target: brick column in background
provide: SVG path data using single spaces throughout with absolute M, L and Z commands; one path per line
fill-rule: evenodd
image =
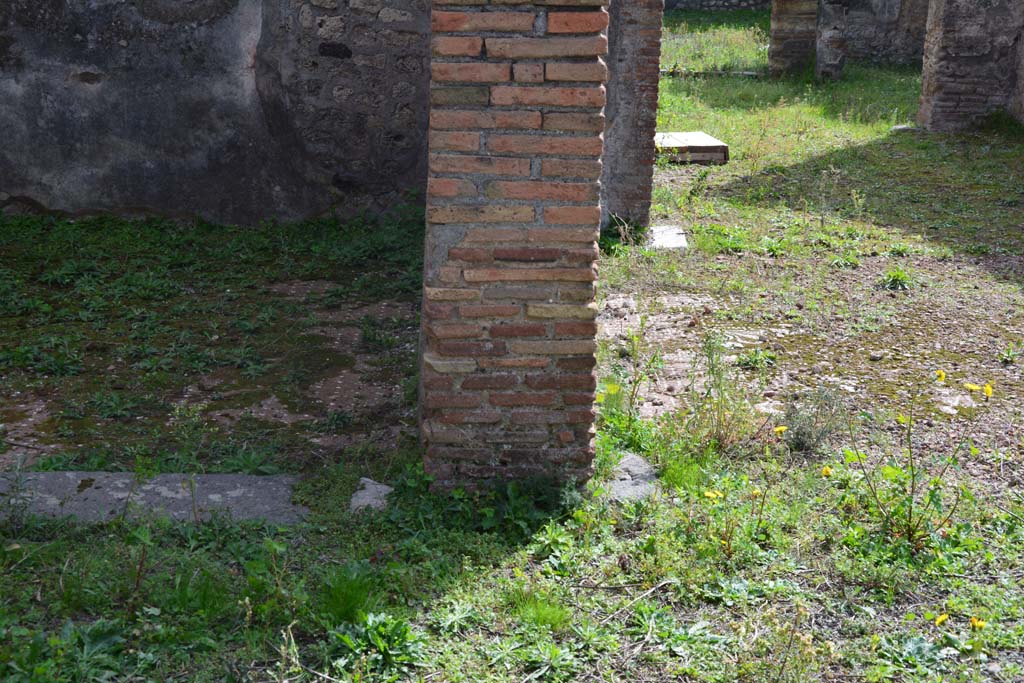
M 610 8 L 608 101 L 606 109 L 605 157 L 610 163 L 605 164 L 602 177 L 602 225 L 608 225 L 615 216 L 636 225 L 648 226 L 652 189 L 653 170 L 656 152 L 654 140 L 657 114 L 662 25 L 664 0 L 612 0 Z
M 772 4 L 770 29 L 769 68 L 772 75 L 779 75 L 789 72 L 798 71 L 814 64 L 816 48 L 817 28 L 818 0 L 774 0 Z
M 420 399 L 426 470 L 440 488 L 478 485 L 487 481 L 541 477 L 561 481 L 586 479 L 592 473 L 596 334 L 594 291 L 602 146 L 607 14 L 600 0 L 545 0 L 529 4 L 508 0 L 435 0 L 432 19 L 433 41 L 422 362 Z

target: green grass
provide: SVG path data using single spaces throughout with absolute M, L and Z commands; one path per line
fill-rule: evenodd
M 743 10 L 722 12 L 691 11 L 675 10 L 666 13 L 664 21 L 665 30 L 663 34 L 661 63 L 663 68 L 683 72 L 748 71 L 763 72 L 767 70 L 769 12 Z

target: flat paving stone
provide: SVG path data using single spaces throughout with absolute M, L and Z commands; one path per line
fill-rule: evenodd
M 610 499 L 619 502 L 635 501 L 649 497 L 656 493 L 659 487 L 657 473 L 653 466 L 643 458 L 635 454 L 625 454 L 616 467 L 607 485 L 607 494 Z
M 676 132 L 656 133 L 655 138 L 655 144 L 660 154 L 667 155 L 671 163 L 684 164 L 704 164 L 723 165 L 729 161 L 729 148 L 727 144 L 703 132 Z
M 656 249 L 669 249 L 682 250 L 687 248 L 688 244 L 686 236 L 681 227 L 676 225 L 666 225 L 655 225 L 650 228 L 649 235 L 649 239 L 650 247 Z
M 273 523 L 292 524 L 303 520 L 309 510 L 291 502 L 293 487 L 299 478 L 288 475 L 261 476 L 232 474 L 160 474 L 133 485 L 136 476 L 132 473 L 88 472 L 31 472 L 22 474 L 19 482 L 11 472 L 0 472 L 0 512 L 23 501 L 29 513 L 51 517 L 74 517 L 81 521 L 98 522 L 114 519 L 127 509 L 128 517 L 155 515 L 185 521 L 207 519 L 215 512 L 225 514 L 236 520 L 262 520 Z

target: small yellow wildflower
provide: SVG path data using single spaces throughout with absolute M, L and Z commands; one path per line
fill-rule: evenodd
M 784 433 L 788 430 L 788 426 L 782 425 L 781 425 L 774 428 L 774 433 L 778 435 L 782 435 Z
M 605 388 L 605 392 L 609 395 L 614 395 L 620 392 L 621 387 L 617 384 L 608 384 Z
M 750 494 L 751 498 L 755 499 L 755 500 L 760 498 L 762 494 L 762 493 L 761 489 L 756 488 L 752 490 Z
M 723 498 L 724 494 L 720 491 L 716 490 L 709 490 L 705 491 L 703 495 L 707 498 L 713 500 Z
M 595 399 L 596 403 L 601 404 L 603 404 L 605 400 L 605 394 L 601 392 L 597 393 Z
M 963 383 L 963 387 L 972 392 L 977 392 L 982 390 L 982 387 L 976 384 L 970 383 Z
M 987 399 L 992 398 L 994 391 L 994 389 L 991 383 L 986 383 L 983 388 L 983 392 L 986 398 Z
M 936 378 L 938 382 L 945 382 L 946 378 L 946 374 L 941 368 L 936 371 Z
M 946 622 L 949 618 L 949 613 L 944 613 L 935 618 L 934 622 L 935 626 L 940 626 Z
M 970 624 L 971 628 L 975 630 L 979 630 L 983 629 L 987 626 L 987 622 L 976 617 L 972 616 L 970 620 Z
M 821 475 L 826 478 L 831 476 L 833 474 L 833 470 L 830 466 L 826 465 L 821 469 Z

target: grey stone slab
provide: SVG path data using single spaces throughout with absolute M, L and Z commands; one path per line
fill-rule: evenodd
M 666 155 L 672 163 L 685 164 L 710 164 L 719 165 L 726 164 L 729 159 L 729 148 L 727 144 L 703 132 L 674 132 L 656 133 L 655 138 L 655 144 L 659 153 Z
M 376 510 L 380 511 L 385 509 L 387 505 L 387 498 L 394 488 L 365 477 L 360 479 L 360 488 L 354 493 L 350 502 L 350 511 L 358 511 L 366 509 Z
M 625 455 L 617 465 L 610 480 L 606 486 L 609 498 L 619 502 L 625 502 L 643 499 L 655 494 L 659 488 L 657 474 L 653 466 L 640 456 L 631 453 Z
M 682 250 L 687 248 L 688 244 L 686 236 L 681 227 L 677 225 L 656 225 L 651 227 L 649 241 L 651 247 L 655 249 L 671 249 Z
M 107 521 L 120 516 L 125 509 L 130 517 L 153 514 L 179 520 L 208 519 L 214 511 L 224 513 L 237 520 L 258 520 L 288 524 L 300 522 L 309 511 L 291 502 L 293 487 L 298 478 L 290 475 L 260 476 L 233 474 L 161 474 L 137 483 L 133 473 L 87 472 L 33 472 L 23 474 L 19 483 L 12 472 L 0 473 L 0 515 L 14 498 L 25 501 L 29 513 L 52 517 L 71 516 L 83 521 Z

